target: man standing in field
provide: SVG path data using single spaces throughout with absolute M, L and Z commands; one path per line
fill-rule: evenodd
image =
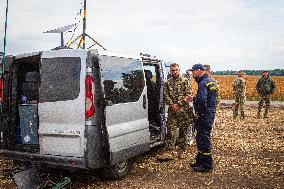
M 194 102 L 194 107 L 196 114 L 196 118 L 195 127 L 197 132 L 196 135 L 196 140 L 198 152 L 195 159 L 197 161 L 193 164 L 191 166 L 195 172 L 209 172 L 213 170 L 213 160 L 211 152 L 212 145 L 211 140 L 211 135 L 212 127 L 214 122 L 216 110 L 216 105 L 217 91 L 218 89 L 214 80 L 207 75 L 205 71 L 205 67 L 201 64 L 194 64 L 191 70 L 193 76 L 198 84 L 198 90 L 196 95 L 193 100 Z
M 235 95 L 235 102 L 233 112 L 233 118 L 236 119 L 240 111 L 240 118 L 243 119 L 244 119 L 245 115 L 244 114 L 244 105 L 246 98 L 246 84 L 244 79 L 245 73 L 241 71 L 238 71 L 238 77 L 234 80 L 233 84 L 233 88 Z
M 212 72 L 210 65 L 206 64 L 204 66 L 205 70 L 205 74 L 207 74 L 215 83 L 217 87 L 217 105 L 216 107 L 218 107 L 218 104 L 219 106 L 221 100 L 220 97 L 220 85 L 218 81 L 214 78 L 213 78 L 211 74 Z
M 276 88 L 275 82 L 272 79 L 269 75 L 268 71 L 266 70 L 265 69 L 262 73 L 262 76 L 258 81 L 256 85 L 256 87 L 257 91 L 260 96 L 260 100 L 258 104 L 258 110 L 257 117 L 260 118 L 261 111 L 264 103 L 265 101 L 265 107 L 264 118 L 268 118 L 268 113 L 270 106 L 270 100 L 273 93 L 275 92 Z
M 191 78 L 192 80 L 191 76 L 190 72 L 191 72 L 189 68 L 188 71 L 187 69 L 184 75 L 185 79 L 186 77 L 191 84 Z
M 180 69 L 178 64 L 172 63 L 170 67 L 171 76 L 165 84 L 164 97 L 165 95 L 165 103 L 169 106 L 168 111 L 167 124 L 166 122 L 167 128 L 167 139 L 166 144 L 165 151 L 162 155 L 157 158 L 160 160 L 170 160 L 174 159 L 173 154 L 176 144 L 178 145 L 179 149 L 179 158 L 184 159 L 185 157 L 185 153 L 187 142 L 187 134 L 188 128 L 193 119 L 193 118 L 189 116 L 193 114 L 189 111 L 192 111 L 189 105 L 189 99 L 192 97 L 190 96 L 192 92 L 191 86 L 188 80 L 180 74 Z

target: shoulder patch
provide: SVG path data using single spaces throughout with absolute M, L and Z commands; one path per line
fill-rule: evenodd
M 208 82 L 206 85 L 206 87 L 207 87 L 212 84 L 215 84 L 215 82 L 211 81 L 212 82 Z
M 217 86 L 213 86 L 209 88 L 211 89 L 209 90 L 218 90 Z

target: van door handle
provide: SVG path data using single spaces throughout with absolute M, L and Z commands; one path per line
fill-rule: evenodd
M 146 99 L 146 95 L 144 93 L 143 98 L 143 108 L 146 109 L 146 101 L 147 103 Z

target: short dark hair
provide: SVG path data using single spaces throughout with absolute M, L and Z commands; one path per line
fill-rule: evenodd
M 204 64 L 204 67 L 206 71 L 211 71 L 211 69 L 210 65 L 206 64 Z
M 172 67 L 179 67 L 179 64 L 175 63 L 173 63 L 169 66 Z

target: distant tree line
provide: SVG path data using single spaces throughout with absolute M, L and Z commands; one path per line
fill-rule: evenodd
M 276 69 L 272 70 L 268 70 L 269 74 L 272 76 L 284 76 L 284 69 Z M 236 75 L 237 73 L 237 71 L 229 70 L 225 71 L 217 71 L 213 72 L 213 75 Z M 243 71 L 247 74 L 245 75 L 262 75 L 260 74 L 264 71 L 262 70 L 241 70 Z

